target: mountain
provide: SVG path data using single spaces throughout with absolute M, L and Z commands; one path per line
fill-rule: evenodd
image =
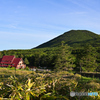
M 97 46 L 99 45 L 100 47 L 100 35 L 94 33 L 87 30 L 71 30 L 67 32 L 66 32 L 63 34 L 51 40 L 36 47 L 37 48 L 51 47 L 55 47 L 61 45 L 61 41 L 62 41 L 66 42 L 64 43 L 70 45 L 72 47 L 81 46 L 87 44 L 87 43 L 92 45 Z

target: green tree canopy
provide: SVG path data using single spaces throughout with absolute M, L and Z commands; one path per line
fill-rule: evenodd
M 74 67 L 76 66 L 73 64 L 75 60 L 75 58 L 71 53 L 71 47 L 67 45 L 62 45 L 59 49 L 59 53 L 58 51 L 57 57 L 55 63 L 55 68 L 54 66 L 55 70 L 55 71 L 66 70 L 72 70 L 73 66 Z
M 25 58 L 24 61 L 27 66 L 29 63 L 29 62 L 27 58 Z
M 80 62 L 80 67 L 81 67 L 83 71 L 95 71 L 97 67 L 96 57 L 97 53 L 95 48 L 90 45 L 86 46 L 84 48 L 84 55 L 85 56 L 81 57 Z

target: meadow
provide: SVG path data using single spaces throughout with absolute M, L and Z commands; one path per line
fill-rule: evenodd
M 82 76 L 78 74 L 73 74 L 72 72 L 64 71 L 59 72 L 49 71 L 39 71 L 33 72 L 35 71 L 20 70 L 16 70 L 16 74 L 14 69 L 0 68 L 0 100 L 1 100 L 4 98 L 6 98 L 8 100 L 100 100 L 100 96 L 85 96 L 79 97 L 77 96 L 71 97 L 70 94 L 71 91 L 82 92 L 98 92 L 99 95 L 100 93 L 100 80 L 95 78 L 85 77 Z

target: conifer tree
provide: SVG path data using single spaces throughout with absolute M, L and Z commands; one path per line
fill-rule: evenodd
M 63 43 L 65 42 L 62 42 L 62 46 L 59 48 L 59 51 L 57 55 L 57 58 L 55 62 L 55 68 L 54 66 L 55 70 L 55 71 L 68 70 L 72 70 L 73 66 L 74 67 L 76 66 L 73 64 L 75 60 L 75 58 L 71 53 L 71 49 L 68 45 L 64 45 Z
M 84 55 L 80 60 L 80 66 L 81 70 L 86 71 L 95 71 L 97 67 L 96 57 L 97 53 L 95 48 L 90 45 L 86 46 L 84 48 Z
M 29 63 L 28 59 L 26 57 L 24 61 L 27 66 Z

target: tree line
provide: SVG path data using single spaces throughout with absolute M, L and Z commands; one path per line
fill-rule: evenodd
M 27 66 L 31 67 L 35 66 L 36 67 L 42 66 L 40 67 L 46 67 L 52 69 L 56 71 L 67 70 L 73 70 L 79 72 L 83 72 L 81 71 L 87 72 L 85 71 L 99 72 L 100 70 L 100 48 L 98 47 L 94 47 L 90 45 L 86 45 L 78 48 L 77 46 L 77 48 L 68 46 L 69 45 L 64 45 L 63 41 L 61 45 L 62 46 L 57 47 L 47 48 L 34 49 L 24 50 L 8 50 L 0 51 L 0 58 L 1 58 L 5 55 L 16 55 L 14 56 L 19 57 L 23 58 L 23 59 Z

